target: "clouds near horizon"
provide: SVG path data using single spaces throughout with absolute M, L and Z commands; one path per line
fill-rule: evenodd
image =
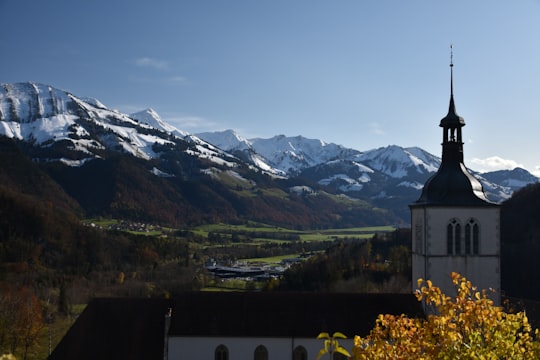
M 472 166 L 476 171 L 483 172 L 487 172 L 501 170 L 510 170 L 514 169 L 518 167 L 521 168 L 525 168 L 524 165 L 513 160 L 509 159 L 504 159 L 500 157 L 496 156 L 492 156 L 484 159 L 474 158 L 470 160 L 471 164 L 475 164 Z

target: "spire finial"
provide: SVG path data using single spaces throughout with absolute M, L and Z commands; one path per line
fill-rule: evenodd
M 453 96 L 453 61 L 453 44 L 450 44 L 450 61 L 451 79 L 451 96 Z

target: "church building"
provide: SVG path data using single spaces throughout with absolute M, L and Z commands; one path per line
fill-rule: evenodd
M 412 266 L 413 292 L 416 288 L 416 280 L 420 278 L 431 281 L 447 295 L 455 295 L 455 289 L 450 276 L 451 272 L 458 272 L 469 280 L 479 289 L 492 289 L 496 291 L 491 297 L 496 304 L 500 304 L 500 206 L 487 200 L 481 183 L 468 170 L 464 163 L 462 129 L 465 125 L 464 119 L 456 113 L 453 91 L 453 63 L 451 60 L 450 68 L 451 82 L 449 112 L 438 124 L 442 129 L 442 161 L 437 173 L 427 180 L 419 199 L 410 205 L 412 238 Z

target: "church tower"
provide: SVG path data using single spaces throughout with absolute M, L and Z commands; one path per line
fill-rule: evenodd
M 450 91 L 450 101 L 448 113 L 438 124 L 443 129 L 442 154 L 442 161 L 437 173 L 427 180 L 419 199 L 410 205 L 412 233 L 412 268 L 413 292 L 416 288 L 416 279 L 430 280 L 446 294 L 451 296 L 455 295 L 455 289 L 450 276 L 451 272 L 458 272 L 469 280 L 479 289 L 493 289 L 497 292 L 492 297 L 496 304 L 500 304 L 500 207 L 487 199 L 481 184 L 464 166 L 462 129 L 465 125 L 464 119 L 456 113 L 453 91 L 453 62 L 451 58 L 450 67 L 451 82 Z

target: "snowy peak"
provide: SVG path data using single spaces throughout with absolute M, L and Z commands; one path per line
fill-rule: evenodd
M 229 129 L 224 131 L 210 132 L 197 133 L 196 136 L 226 151 L 232 152 L 233 151 L 240 150 L 253 149 L 251 142 L 241 136 L 233 130 Z
M 215 132 L 199 134 L 202 138 L 264 171 L 290 177 L 300 175 L 320 184 L 354 196 L 368 196 L 372 198 L 380 198 L 397 197 L 404 193 L 410 196 L 410 202 L 414 201 L 428 178 L 440 168 L 441 159 L 417 147 L 404 148 L 396 145 L 389 146 L 362 152 L 316 139 L 309 139 L 302 136 L 289 137 L 280 135 L 267 139 L 258 138 L 247 140 L 231 130 L 221 132 Z M 489 176 L 478 176 L 483 185 L 487 195 L 492 201 L 499 202 L 508 198 L 518 186 L 537 181 L 533 176 L 519 178 L 506 173 L 495 181 L 488 180 Z M 509 176 L 503 182 L 505 176 Z
M 11 122 L 26 123 L 35 121 L 41 118 L 51 117 L 59 114 L 70 115 L 74 113 L 73 101 L 68 93 L 45 85 L 28 82 L 29 83 L 3 84 L 0 89 L 0 121 Z
M 197 136 L 222 149 L 239 156 L 242 152 L 244 161 L 248 158 L 251 163 L 265 170 L 272 168 L 280 173 L 289 175 L 296 174 L 302 170 L 325 162 L 333 159 L 346 158 L 360 154 L 358 150 L 349 149 L 337 144 L 330 143 L 317 139 L 309 139 L 302 136 L 289 137 L 284 135 L 279 135 L 266 139 L 261 138 L 247 139 L 240 136 L 233 130 L 225 130 L 227 131 L 199 133 Z
M 309 139 L 302 136 L 288 137 L 284 135 L 279 135 L 268 139 L 255 138 L 250 140 L 255 150 L 265 158 L 268 159 L 273 166 L 289 173 L 297 173 L 306 168 L 320 164 L 333 159 L 342 158 L 347 158 L 361 153 L 360 151 L 349 149 L 337 144 L 327 142 L 317 139 Z
M 81 100 L 95 107 L 103 109 L 107 109 L 107 106 L 106 106 L 99 100 L 95 98 L 91 97 L 82 97 Z
M 273 167 L 268 160 L 254 149 L 250 141 L 244 138 L 234 131 L 232 130 L 227 130 L 223 131 L 198 133 L 197 136 L 207 142 L 221 149 L 238 157 L 244 161 L 267 173 L 282 177 L 287 175 L 286 172 L 279 168 Z
M 148 125 L 158 128 L 164 125 L 163 121 L 157 112 L 156 112 L 151 108 L 147 108 L 147 109 L 134 113 L 130 114 L 130 117 Z
M 80 166 L 89 160 L 102 157 L 104 151 L 124 152 L 146 160 L 160 157 L 160 152 L 173 149 L 226 166 L 235 166 L 236 161 L 229 155 L 194 136 L 181 131 L 163 121 L 156 112 L 150 109 L 137 113 L 132 117 L 107 108 L 99 101 L 91 98 L 81 99 L 65 91 L 48 86 L 29 82 L 30 83 L 2 84 L 0 88 L 0 135 L 30 142 L 50 150 L 43 153 L 44 161 L 59 161 L 72 166 Z
M 142 123 L 163 131 L 167 133 L 173 134 L 182 138 L 183 138 L 189 135 L 187 132 L 182 131 L 171 125 L 162 120 L 160 116 L 156 111 L 151 108 L 147 108 L 147 109 L 131 114 L 130 117 Z
M 364 163 L 371 168 L 379 171 L 393 178 L 403 178 L 407 176 L 421 175 L 437 171 L 440 165 L 440 159 L 432 155 L 417 147 L 407 148 L 403 148 L 392 144 L 391 146 L 383 147 L 365 152 L 357 157 L 357 161 Z
M 502 170 L 485 173 L 479 175 L 484 178 L 493 183 L 496 183 L 509 188 L 515 191 L 529 184 L 539 182 L 538 178 L 530 173 L 526 170 L 518 167 L 511 170 Z

